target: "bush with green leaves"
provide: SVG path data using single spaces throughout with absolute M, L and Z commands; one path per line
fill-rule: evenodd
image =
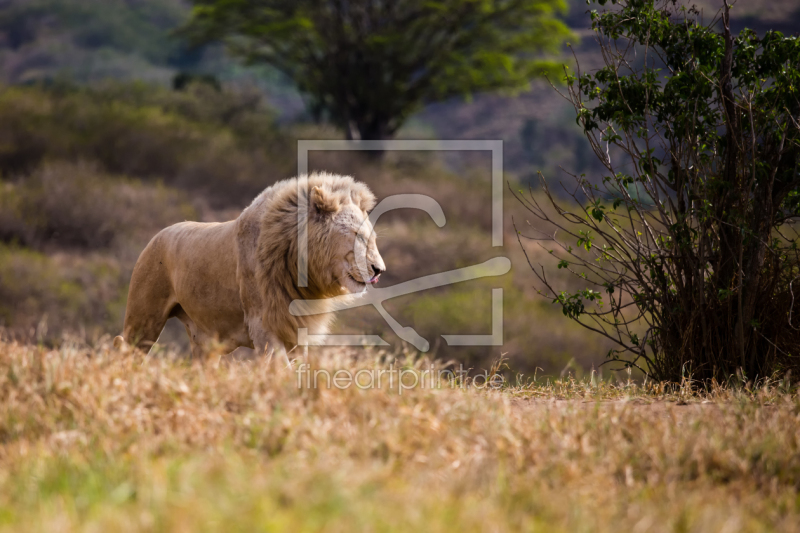
M 610 360 L 638 368 L 655 379 L 678 380 L 687 373 L 699 379 L 724 379 L 736 373 L 748 380 L 800 368 L 800 296 L 800 262 L 795 225 L 800 215 L 800 39 L 773 31 L 760 36 L 748 29 L 734 36 L 730 29 L 730 8 L 726 1 L 713 19 L 703 24 L 701 13 L 671 0 L 628 0 L 592 13 L 593 27 L 606 64 L 596 71 L 567 74 L 567 97 L 575 107 L 578 122 L 607 173 L 601 180 L 574 175 L 576 186 L 568 189 L 578 208 L 568 207 L 542 179 L 551 207 L 540 203 L 535 195 L 517 195 L 533 215 L 558 227 L 555 235 L 528 237 L 552 239 L 560 268 L 566 268 L 595 285 L 577 293 L 562 292 L 549 281 L 544 269 L 535 268 L 543 292 L 563 307 L 564 314 L 617 343 L 619 349 L 608 353 Z M 606 0 L 591 0 L 602 7 Z
M 140 83 L 108 83 L 85 88 L 69 84 L 4 87 L 0 94 L 0 177 L 17 180 L 34 171 L 47 161 L 90 162 L 103 172 L 156 181 L 204 195 L 213 206 L 239 205 L 250 200 L 267 185 L 290 174 L 296 163 L 292 155 L 292 140 L 277 127 L 274 115 L 264 104 L 261 96 L 252 91 L 218 91 L 198 83 L 180 91 L 173 91 Z
M 184 193 L 160 184 L 145 184 L 139 181 L 102 173 L 92 164 L 58 161 L 45 164 L 24 179 L 14 182 L 0 181 L 0 241 L 45 250 L 62 249 L 93 250 L 123 246 L 131 241 L 140 247 L 156 232 L 165 226 L 188 219 L 195 219 L 198 215 Z
M 37 251 L 0 242 L 0 334 L 25 341 L 58 342 L 66 333 L 78 334 L 85 340 L 91 341 L 111 332 L 118 331 L 124 315 L 130 270 L 113 257 L 92 253 L 77 255 L 60 254 L 49 256 Z

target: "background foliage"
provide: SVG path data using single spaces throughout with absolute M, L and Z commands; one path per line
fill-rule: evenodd
M 352 2 L 280 0 L 253 2 L 246 0 L 195 0 L 191 18 L 182 31 L 196 42 L 224 41 L 233 54 L 252 64 L 264 63 L 276 68 L 291 78 L 306 98 L 314 116 L 324 116 L 345 131 L 348 139 L 384 139 L 393 137 L 406 119 L 423 105 L 457 96 L 470 96 L 476 92 L 526 87 L 532 78 L 557 71 L 557 65 L 541 53 L 559 54 L 562 42 L 571 35 L 564 24 L 554 15 L 565 10 L 564 0 L 446 0 L 442 1 L 404 0 L 389 2 L 358 0 Z

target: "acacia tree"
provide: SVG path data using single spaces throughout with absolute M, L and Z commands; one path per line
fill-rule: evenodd
M 305 96 L 315 117 L 325 117 L 343 129 L 349 139 L 390 139 L 407 118 L 424 104 L 480 91 L 522 87 L 533 77 L 549 71 L 556 65 L 542 59 L 542 52 L 557 52 L 570 33 L 556 15 L 565 9 L 565 0 L 195 0 L 190 22 L 181 31 L 196 43 L 223 40 L 232 52 L 251 64 L 269 64 L 289 76 Z
M 606 65 L 598 71 L 567 76 L 567 94 L 591 147 L 605 167 L 606 175 L 593 183 L 581 174 L 571 195 L 579 207 L 570 209 L 542 180 L 547 201 L 543 204 L 535 194 L 517 196 L 533 215 L 558 227 L 553 254 L 560 255 L 558 266 L 597 283 L 603 290 L 589 288 L 573 293 L 556 289 L 541 266 L 534 267 L 545 293 L 562 306 L 564 314 L 618 343 L 608 358 L 638 368 L 656 379 L 678 380 L 688 372 L 699 379 L 723 378 L 742 371 L 749 380 L 800 367 L 800 302 L 794 298 L 800 276 L 796 223 L 800 210 L 800 39 L 772 31 L 760 37 L 748 29 L 735 36 L 730 32 L 730 8 L 726 0 L 715 18 L 705 25 L 699 12 L 671 1 L 627 0 L 608 10 L 592 12 L 592 23 Z

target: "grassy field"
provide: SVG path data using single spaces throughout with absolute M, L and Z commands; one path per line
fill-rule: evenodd
M 508 385 L 495 389 L 465 380 L 441 382 L 441 387 L 412 386 L 412 373 L 442 369 L 426 360 L 328 351 L 315 354 L 313 371 L 404 369 L 406 389 L 386 383 L 372 388 L 326 386 L 321 377 L 316 389 L 294 371 L 273 368 L 264 360 L 234 363 L 212 357 L 204 361 L 121 352 L 104 345 L 91 349 L 67 343 L 55 350 L 1 342 L 0 359 L 0 531 L 506 531 L 799 531 L 800 523 L 800 397 L 777 383 L 750 388 L 715 387 L 700 392 L 654 384 L 562 381 Z

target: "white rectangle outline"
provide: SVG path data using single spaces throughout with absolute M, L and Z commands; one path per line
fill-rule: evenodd
M 503 140 L 369 140 L 363 141 L 341 140 L 298 140 L 298 287 L 308 287 L 308 232 L 306 215 L 308 211 L 307 194 L 300 194 L 303 190 L 307 191 L 308 155 L 310 150 L 329 151 L 364 151 L 387 150 L 410 151 L 491 151 L 492 207 L 492 247 L 503 246 L 503 178 L 502 174 L 503 158 Z

